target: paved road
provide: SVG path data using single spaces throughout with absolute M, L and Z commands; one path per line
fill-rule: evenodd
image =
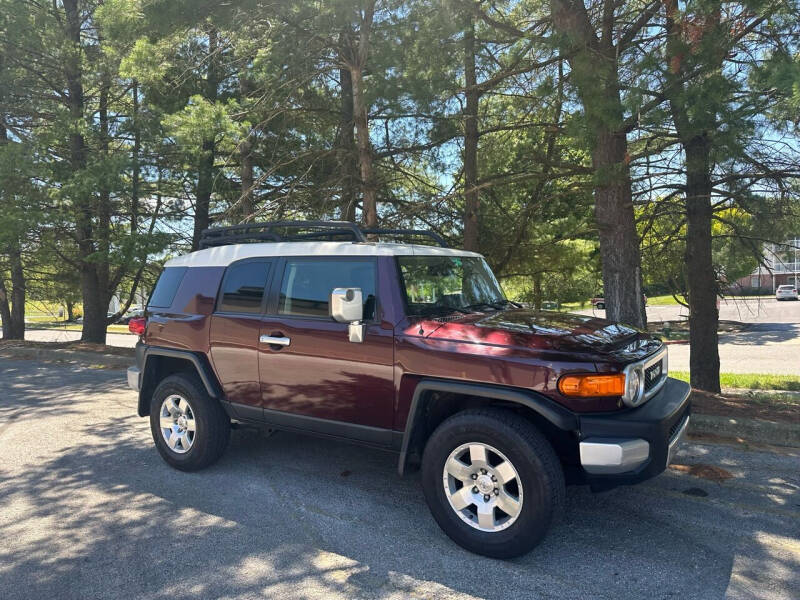
M 38 341 L 59 342 L 74 341 L 79 340 L 81 336 L 81 332 L 62 329 L 36 329 L 25 331 L 25 340 Z M 132 334 L 126 334 L 108 333 L 106 343 L 111 346 L 124 347 L 134 347 L 138 337 Z
M 685 465 L 710 464 L 726 468 L 734 477 L 720 484 L 673 470 L 645 484 L 594 496 L 584 488 L 569 488 L 565 516 L 541 545 L 526 557 L 506 562 L 476 557 L 453 545 L 438 529 L 424 505 L 417 476 L 397 478 L 394 455 L 328 441 L 280 433 L 267 437 L 252 431 L 235 430 L 229 451 L 218 464 L 201 473 L 185 474 L 166 467 L 152 446 L 147 422 L 134 415 L 135 395 L 122 386 L 122 372 L 67 368 L 33 362 L 0 360 L 0 597 L 5 600 L 51 598 L 297 598 L 494 598 L 733 598 L 800 598 L 800 453 L 776 454 L 694 443 L 681 451 L 677 460 Z
M 778 302 L 772 298 L 742 299 L 729 297 L 720 304 L 720 319 L 754 324 L 746 332 L 721 335 L 719 349 L 722 372 L 751 373 L 800 374 L 800 302 Z M 649 322 L 687 319 L 687 309 L 674 305 L 670 306 L 652 306 L 647 308 Z M 670 345 L 670 369 L 684 371 L 689 371 L 689 345 Z M 605 317 L 605 311 L 588 309 L 579 313 Z

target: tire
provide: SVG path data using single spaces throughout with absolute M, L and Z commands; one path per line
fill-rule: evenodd
M 151 431 L 156 447 L 164 460 L 171 466 L 182 471 L 196 471 L 211 465 L 223 455 L 230 438 L 230 419 L 218 401 L 209 396 L 204 386 L 195 376 L 184 374 L 176 374 L 163 379 L 156 389 L 151 400 L 150 413 Z M 171 417 L 174 427 L 166 434 L 162 432 L 162 408 L 167 409 L 167 400 L 174 408 L 176 404 L 180 410 L 165 413 L 165 422 L 169 422 Z M 175 440 L 173 448 L 166 439 Z M 180 417 L 181 411 L 185 419 L 179 422 Z M 183 402 L 189 407 L 187 411 Z
M 605 307 L 604 303 L 597 303 L 595 306 L 595 308 L 602 310 L 606 308 Z
M 488 408 L 464 411 L 445 420 L 430 437 L 424 451 L 422 465 L 422 482 L 425 499 L 434 518 L 443 531 L 455 542 L 471 552 L 495 558 L 512 558 L 528 552 L 543 539 L 551 524 L 563 510 L 565 491 L 564 474 L 560 463 L 550 443 L 533 424 L 509 411 Z M 466 445 L 468 450 L 463 459 L 472 454 L 472 445 L 483 445 L 487 450 L 489 467 L 475 480 L 472 475 L 482 471 L 472 468 L 481 462 L 460 460 L 457 471 L 464 467 L 472 471 L 460 482 L 446 470 L 446 465 L 452 465 L 451 459 Z M 489 491 L 486 485 L 498 479 L 507 482 Z M 476 500 L 461 511 L 451 502 L 450 498 L 460 505 Z M 509 479 L 509 470 L 501 465 L 510 462 L 515 479 Z M 506 496 L 516 496 L 520 504 L 508 504 Z M 507 505 L 517 510 L 515 517 L 512 509 L 507 513 L 501 509 Z M 483 515 L 478 514 L 484 501 Z M 481 528 L 481 518 L 487 527 Z

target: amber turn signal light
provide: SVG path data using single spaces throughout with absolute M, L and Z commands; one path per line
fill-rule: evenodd
M 566 375 L 561 377 L 558 383 L 558 388 L 561 393 L 566 396 L 579 397 L 593 397 L 622 396 L 625 391 L 625 374 L 621 373 L 614 374 L 588 374 Z

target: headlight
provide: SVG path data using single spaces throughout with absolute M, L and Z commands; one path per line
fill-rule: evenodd
M 635 406 L 639 404 L 642 398 L 643 387 L 642 384 L 642 374 L 640 370 L 635 368 L 627 370 L 626 376 L 625 393 L 623 396 L 623 401 L 629 406 Z

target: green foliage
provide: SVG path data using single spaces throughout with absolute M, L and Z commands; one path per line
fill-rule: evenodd
M 709 26 L 719 4 L 705 2 L 677 6 L 679 63 L 667 60 L 664 4 L 626 41 L 625 37 L 651 5 L 632 1 L 614 4 L 609 27 L 614 59 L 601 65 L 603 80 L 617 83 L 620 105 L 601 87 L 580 91 L 579 78 L 598 75 L 596 65 L 571 62 L 560 52 L 567 41 L 553 33 L 552 4 L 531 1 L 379 0 L 375 4 L 364 84 L 381 225 L 434 228 L 458 246 L 464 233 L 465 29 L 474 27 L 478 98 L 479 245 L 511 297 L 536 303 L 583 301 L 602 287 L 592 189 L 630 173 L 642 250 L 643 275 L 647 289 L 685 293 L 684 159 L 666 93 L 683 104 L 694 129 L 710 132 L 715 213 L 713 257 L 719 280 L 733 280 L 752 271 L 763 240 L 781 240 L 800 228 L 797 127 L 800 110 L 800 72 L 796 31 L 797 1 L 733 3 L 722 12 L 723 26 Z M 8 142 L 0 144 L 0 278 L 8 280 L 8 244 L 20 239 L 30 295 L 53 302 L 80 300 L 80 274 L 94 268 L 106 295 L 151 285 L 164 258 L 188 250 L 202 186 L 210 187 L 210 224 L 279 218 L 339 218 L 354 198 L 358 220 L 363 196 L 344 73 L 359 47 L 364 0 L 304 1 L 78 0 L 82 26 L 78 44 L 66 37 L 64 3 L 0 0 L 0 121 L 7 126 Z M 595 170 L 592 159 L 592 126 L 598 120 L 626 129 L 629 153 L 624 162 Z M 67 66 L 74 62 L 80 77 L 82 103 L 73 104 Z M 253 182 L 248 215 L 241 211 L 247 169 Z M 603 13 L 603 2 L 591 5 L 593 24 Z M 80 135 L 84 155 L 76 157 L 71 146 Z M 101 122 L 100 98 L 105 97 L 106 123 Z M 675 74 L 682 74 L 681 87 L 669 87 Z M 745 32 L 756 18 L 764 23 Z

